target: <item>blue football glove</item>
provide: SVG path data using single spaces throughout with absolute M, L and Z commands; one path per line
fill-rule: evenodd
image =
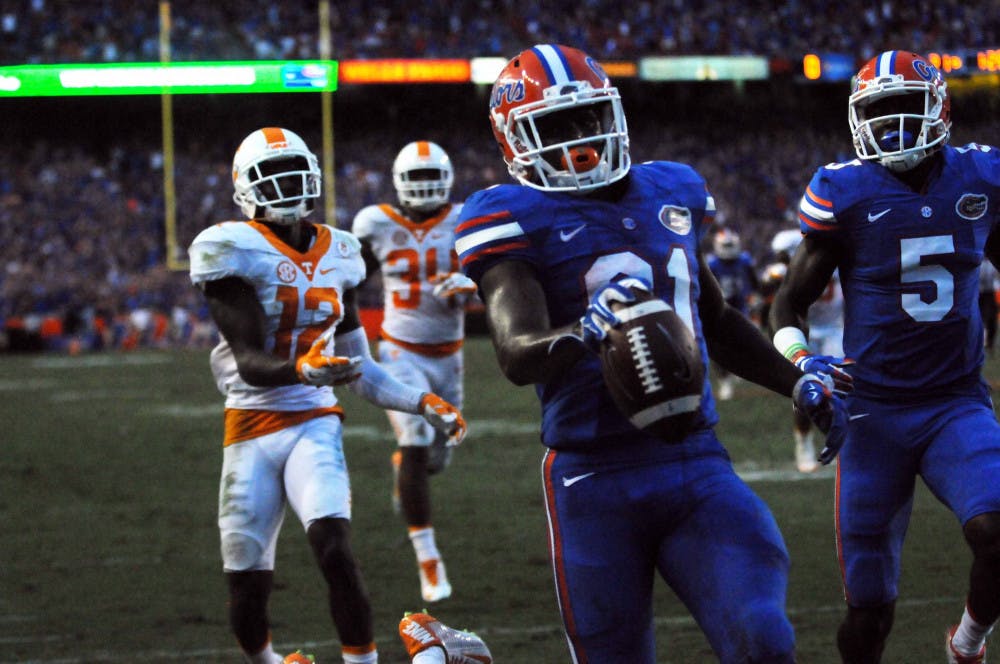
M 853 391 L 853 377 L 842 369 L 854 364 L 854 360 L 825 355 L 814 355 L 805 350 L 799 350 L 790 359 L 800 370 L 807 374 L 816 374 L 828 376 L 834 381 L 832 389 L 836 394 L 843 395 Z
M 651 288 L 650 284 L 642 279 L 634 277 L 626 277 L 619 280 L 608 283 L 595 292 L 583 316 L 580 320 L 581 338 L 584 344 L 594 352 L 598 352 L 602 341 L 607 335 L 607 330 L 620 324 L 621 320 L 611 311 L 611 302 L 629 303 L 635 301 L 635 296 L 631 291 L 631 287 L 649 292 Z
M 848 421 L 848 412 L 843 400 L 832 393 L 833 377 L 814 374 L 805 374 L 798 381 L 794 387 L 792 396 L 794 407 L 807 414 L 810 419 L 826 436 L 826 442 L 818 457 L 820 464 L 827 465 L 834 459 L 842 446 L 846 437 Z

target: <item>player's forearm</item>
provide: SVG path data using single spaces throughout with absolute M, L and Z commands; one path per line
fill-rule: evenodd
M 568 370 L 587 352 L 572 325 L 552 330 L 519 334 L 506 333 L 492 329 L 494 346 L 501 370 L 510 381 L 518 385 L 547 382 Z
M 785 396 L 791 396 L 792 390 L 802 372 L 775 350 L 772 344 L 751 321 L 734 309 L 727 307 L 720 321 L 719 334 L 705 334 L 711 358 L 728 371 Z
M 362 363 L 358 366 L 360 377 L 348 384 L 349 389 L 371 403 L 382 408 L 411 413 L 419 413 L 421 409 L 421 400 L 425 392 L 420 389 L 404 384 L 392 377 L 371 356 L 368 342 L 363 328 L 357 327 L 345 333 L 335 336 L 335 354 L 347 357 L 363 357 Z
M 276 387 L 296 384 L 300 382 L 293 363 L 261 352 L 250 351 L 239 353 L 234 352 L 237 363 L 237 369 L 241 379 L 249 385 L 256 387 Z

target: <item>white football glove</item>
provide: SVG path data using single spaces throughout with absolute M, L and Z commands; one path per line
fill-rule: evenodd
M 467 433 L 467 425 L 460 411 L 440 397 L 432 393 L 425 393 L 420 402 L 421 413 L 424 418 L 433 428 L 444 433 L 449 436 L 447 446 L 455 446 L 461 443 Z
M 300 381 L 306 385 L 320 386 L 341 385 L 351 382 L 360 376 L 359 366 L 363 360 L 361 356 L 351 357 L 330 356 L 324 353 L 333 336 L 332 330 L 328 330 L 315 341 L 307 353 L 299 357 L 296 361 L 296 371 Z
M 436 275 L 429 280 L 436 285 L 432 292 L 436 297 L 447 298 L 456 295 L 471 295 L 475 293 L 477 289 L 475 282 L 468 277 L 458 272 L 454 272 L 444 275 Z

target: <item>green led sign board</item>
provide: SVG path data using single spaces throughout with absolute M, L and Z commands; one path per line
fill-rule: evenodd
M 0 97 L 84 96 L 165 94 L 319 92 L 336 90 L 338 62 L 333 60 L 311 61 L 239 61 L 217 62 L 34 65 L 0 67 Z

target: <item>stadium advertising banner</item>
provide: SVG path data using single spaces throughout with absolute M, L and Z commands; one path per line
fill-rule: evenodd
M 338 62 L 331 60 L 311 61 L 241 61 L 219 62 L 95 64 L 31 65 L 0 67 L 0 97 L 78 96 L 159 94 L 254 93 L 336 91 L 338 76 Z
M 639 77 L 644 80 L 667 81 L 756 80 L 768 79 L 769 67 L 767 58 L 756 56 L 665 56 L 641 58 L 639 62 Z

